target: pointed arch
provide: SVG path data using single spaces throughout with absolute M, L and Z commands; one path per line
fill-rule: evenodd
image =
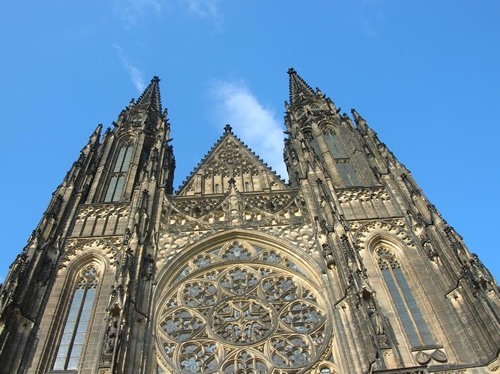
M 53 368 L 55 370 L 77 370 L 81 357 L 86 335 L 88 330 L 92 312 L 95 301 L 97 285 L 99 280 L 99 274 L 96 264 L 92 263 L 85 266 L 79 273 L 72 291 L 72 298 L 57 351 L 55 362 Z
M 75 372 L 82 369 L 83 362 L 87 366 L 97 362 L 97 358 L 90 356 L 88 347 L 98 345 L 103 340 L 99 325 L 103 323 L 96 316 L 97 310 L 104 310 L 106 298 L 102 298 L 102 290 L 109 286 L 112 273 L 108 271 L 112 265 L 109 258 L 103 252 L 103 248 L 95 243 L 86 243 L 75 252 L 67 258 L 65 262 L 58 265 L 58 272 L 48 302 L 46 312 L 43 318 L 38 336 L 40 343 L 34 356 L 39 357 L 37 372 L 68 371 Z
M 126 138 L 119 141 L 113 161 L 112 167 L 110 169 L 106 190 L 104 196 L 104 202 L 115 202 L 121 200 L 125 186 L 127 176 L 134 152 L 134 138 Z
M 429 329 L 417 297 L 418 291 L 409 275 L 408 265 L 404 260 L 405 252 L 411 249 L 401 242 L 401 233 L 396 237 L 391 233 L 380 230 L 380 225 L 377 231 L 362 244 L 367 250 L 364 256 L 370 256 L 366 264 L 373 281 L 378 286 L 379 292 L 383 291 L 385 301 L 385 311 L 392 310 L 392 314 L 397 320 L 403 334 L 412 348 L 435 346 L 435 340 Z
M 425 321 L 421 310 L 410 287 L 400 262 L 397 258 L 391 245 L 386 241 L 381 241 L 373 249 L 377 262 L 378 267 L 395 309 L 408 339 L 412 347 L 418 347 L 432 345 L 434 341 Z

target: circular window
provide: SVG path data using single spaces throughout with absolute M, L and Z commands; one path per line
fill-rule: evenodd
M 198 255 L 179 273 L 172 286 L 163 295 L 157 320 L 157 338 L 158 350 L 161 354 L 160 360 L 167 370 L 179 373 L 226 373 L 271 372 L 275 369 L 282 373 L 303 373 L 325 355 L 332 334 L 327 322 L 329 317 L 325 303 L 316 286 L 309 282 L 296 264 L 283 255 L 246 244 L 230 243 L 222 248 Z

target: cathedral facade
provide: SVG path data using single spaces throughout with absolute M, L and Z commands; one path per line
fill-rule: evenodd
M 288 70 L 290 97 L 286 104 L 284 157 L 290 180 L 286 184 L 226 126 L 219 140 L 177 191 L 173 191 L 174 158 L 167 112 L 162 109 L 158 78 L 154 78 L 137 101 L 132 101 L 119 115 L 113 129 L 97 127 L 54 195 L 36 230 L 12 265 L 0 295 L 0 373 L 183 373 L 318 373 L 407 373 L 500 373 L 500 291 L 490 273 L 428 200 L 410 174 L 354 109 L 350 118 L 319 90 L 314 90 L 292 69 Z

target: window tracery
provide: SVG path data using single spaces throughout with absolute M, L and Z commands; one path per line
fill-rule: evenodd
M 291 258 L 272 249 L 258 247 L 245 242 L 233 241 L 221 247 L 206 251 L 194 257 L 180 272 L 163 296 L 158 317 L 157 330 L 159 358 L 165 369 L 178 373 L 296 373 L 304 373 L 327 353 L 332 332 L 327 322 L 329 315 L 323 298 L 317 291 L 318 287 L 310 283 Z
M 426 324 L 421 311 L 415 299 L 402 270 L 399 262 L 390 249 L 380 244 L 375 251 L 378 258 L 378 264 L 389 293 L 410 343 L 414 347 L 419 347 L 433 344 L 433 338 Z
M 105 195 L 104 202 L 113 202 L 121 200 L 127 174 L 131 161 L 133 153 L 133 145 L 131 140 L 120 147 L 112 170 L 110 176 L 107 190 Z
M 77 370 L 90 319 L 98 281 L 98 274 L 94 265 L 89 265 L 81 271 L 74 291 L 73 296 L 60 343 L 58 349 L 53 370 Z

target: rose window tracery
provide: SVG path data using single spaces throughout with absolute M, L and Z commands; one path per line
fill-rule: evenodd
M 157 320 L 157 338 L 159 361 L 167 372 L 178 373 L 295 373 L 306 373 L 327 354 L 332 335 L 325 301 L 318 291 L 319 287 L 308 280 L 294 260 L 283 253 L 251 245 L 245 242 L 233 241 L 219 248 L 213 249 L 193 257 L 185 267 L 179 269 L 170 286 L 164 291 Z

